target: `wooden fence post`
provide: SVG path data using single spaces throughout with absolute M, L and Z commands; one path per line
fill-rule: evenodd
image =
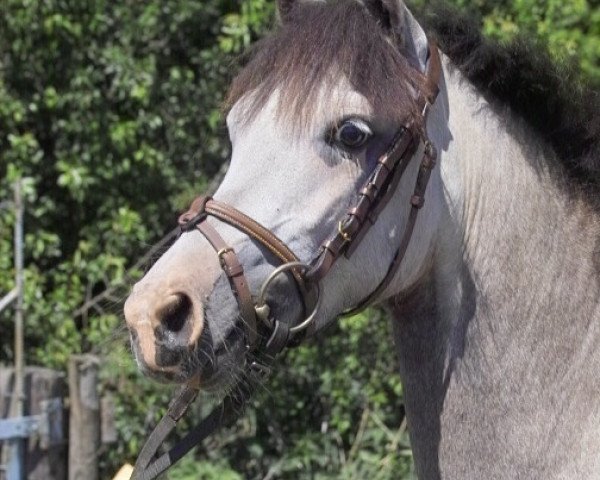
M 70 357 L 68 370 L 70 405 L 69 444 L 69 480 L 98 480 L 99 476 L 98 469 L 98 455 L 100 447 L 100 402 L 97 388 L 99 359 L 92 355 L 74 355 Z

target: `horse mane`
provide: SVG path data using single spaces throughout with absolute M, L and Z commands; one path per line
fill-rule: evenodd
M 389 42 L 377 20 L 365 7 L 355 1 L 337 1 L 328 2 L 298 2 L 286 16 L 286 21 L 264 38 L 257 42 L 243 61 L 245 65 L 233 81 L 224 107 L 229 108 L 244 96 L 243 109 L 246 120 L 261 109 L 274 92 L 278 92 L 278 113 L 304 125 L 309 123 L 324 86 L 334 84 L 342 75 L 348 80 L 354 89 L 363 95 L 378 114 L 404 122 L 410 119 L 418 123 L 419 114 L 413 92 L 425 83 L 423 75 L 412 67 L 404 56 Z
M 344 74 L 357 91 L 364 95 L 377 112 L 402 121 L 420 117 L 412 93 L 422 85 L 424 79 L 391 44 L 385 36 L 381 23 L 357 1 L 330 1 L 299 3 L 289 14 L 285 23 L 256 44 L 245 58 L 245 66 L 233 81 L 226 103 L 228 108 L 251 91 L 250 101 L 244 108 L 247 119 L 261 109 L 275 90 L 279 92 L 278 111 L 308 123 L 324 81 L 334 81 L 337 75 Z M 526 122 L 556 154 L 560 175 L 565 175 L 594 197 L 600 198 L 600 97 L 597 90 L 584 85 L 574 66 L 557 66 L 543 47 L 523 38 L 504 44 L 483 37 L 477 16 L 459 12 L 456 8 L 438 5 L 426 7 L 429 13 L 419 16 L 422 24 L 455 66 L 492 105 L 509 108 Z
M 467 14 L 446 6 L 437 6 L 421 17 L 425 27 L 454 65 L 492 105 L 506 106 L 525 121 L 556 154 L 557 161 L 562 167 L 559 173 L 567 176 L 594 197 L 598 198 L 600 193 L 600 96 L 597 89 L 583 83 L 575 65 L 557 65 L 550 57 L 545 47 L 529 39 L 519 38 L 509 43 L 501 43 L 485 38 L 482 34 L 477 16 Z

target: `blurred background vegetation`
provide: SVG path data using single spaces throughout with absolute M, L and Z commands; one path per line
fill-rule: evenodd
M 228 157 L 229 147 L 220 105 L 229 82 L 238 67 L 238 55 L 275 23 L 274 0 L 124 0 L 0 0 L 0 201 L 11 198 L 11 182 L 22 176 L 26 189 L 26 329 L 27 363 L 63 369 L 70 353 L 93 352 L 104 355 L 102 391 L 115 396 L 120 442 L 102 452 L 103 478 L 109 478 L 124 461 L 133 461 L 140 445 L 167 405 L 171 390 L 141 379 L 132 361 L 122 323 L 121 302 L 131 280 L 143 272 L 127 272 L 140 256 L 174 227 L 175 213 L 181 211 L 195 194 L 206 187 Z M 287 354 L 278 372 L 235 427 L 207 440 L 194 456 L 189 456 L 169 476 L 179 479 L 386 479 L 411 478 L 412 462 L 401 411 L 402 393 L 389 342 L 389 325 L 381 312 L 371 311 L 332 326 L 327 335 Z M 503 41 L 522 34 L 545 42 L 557 62 L 575 65 L 596 89 L 600 86 L 600 8 L 597 0 L 454 0 L 454 4 L 479 18 L 485 34 Z M 0 295 L 13 288 L 12 211 L 0 210 Z M 0 314 L 0 364 L 12 363 L 12 314 L 7 310 Z M 108 288 L 113 292 L 97 309 L 75 313 L 79 307 Z M 424 0 L 410 4 L 420 11 L 428 10 Z M 198 402 L 199 412 L 208 408 Z

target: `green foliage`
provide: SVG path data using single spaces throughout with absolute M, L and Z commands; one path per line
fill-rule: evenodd
M 595 85 L 600 85 L 600 9 L 596 0 L 575 0 L 571 1 L 555 0 L 504 0 L 499 2 L 495 0 L 455 0 L 451 3 L 468 10 L 482 19 L 482 29 L 488 36 L 501 40 L 508 40 L 518 35 L 535 38 L 547 46 L 550 52 L 558 62 L 578 64 L 586 79 Z M 426 9 L 428 3 L 423 0 L 415 0 L 411 3 Z
M 141 378 L 132 359 L 122 327 L 120 299 L 115 297 L 112 309 L 74 318 L 73 312 L 90 297 L 122 281 L 128 268 L 174 225 L 174 213 L 186 205 L 194 193 L 203 189 L 229 153 L 220 105 L 226 88 L 236 67 L 235 57 L 274 23 L 274 0 L 159 0 L 112 2 L 105 0 L 3 0 L 0 22 L 0 202 L 11 198 L 11 182 L 23 177 L 26 197 L 26 331 L 28 363 L 63 368 L 70 353 L 94 351 L 105 355 L 102 391 L 115 397 L 119 442 L 101 455 L 106 478 L 123 462 L 133 460 L 146 435 L 164 411 L 172 390 Z M 237 425 L 206 441 L 195 457 L 187 457 L 170 478 L 378 479 L 411 478 L 411 455 L 401 413 L 402 388 L 396 375 L 386 319 L 376 311 L 335 324 L 327 336 L 288 353 L 279 371 Z M 600 86 L 600 9 L 590 0 L 563 2 L 556 0 L 455 0 L 456 5 L 476 11 L 487 35 L 505 40 L 517 34 L 533 35 L 545 42 L 558 60 L 579 64 L 586 78 Z M 15 220 L 10 209 L 0 209 L 0 296 L 13 288 L 12 228 Z M 0 364 L 12 361 L 12 311 L 0 312 Z M 198 415 L 209 407 L 200 402 Z M 421 7 L 425 0 L 412 2 Z
M 600 8 L 593 6 L 591 1 L 585 0 L 576 0 L 568 2 L 553 0 L 514 0 L 508 9 L 501 10 L 497 5 L 484 19 L 484 32 L 493 37 L 505 39 L 520 33 L 531 33 L 547 44 L 552 54 L 558 59 L 565 61 L 575 62 L 579 61 L 582 71 L 591 77 L 600 78 Z
M 380 311 L 372 311 L 342 320 L 331 328 L 324 336 L 288 353 L 277 373 L 265 387 L 265 392 L 254 403 L 250 416 L 251 426 L 245 429 L 251 433 L 241 442 L 237 439 L 224 447 L 229 453 L 226 458 L 235 458 L 234 467 L 248 478 L 263 478 L 267 471 L 273 478 L 290 479 L 355 479 L 372 478 L 382 480 L 402 478 L 411 471 L 411 458 L 401 407 L 402 393 L 390 341 L 389 322 Z M 245 419 L 236 426 L 237 431 L 244 431 Z
M 168 2 L 47 1 L 43 2 L 5 0 L 0 28 L 0 179 L 1 197 L 10 197 L 11 181 L 22 176 L 27 182 L 26 246 L 27 262 L 27 319 L 28 361 L 60 367 L 71 352 L 85 350 L 119 323 L 115 314 L 93 319 L 73 319 L 72 312 L 90 296 L 121 281 L 129 264 L 174 225 L 175 215 L 218 169 L 228 153 L 220 111 L 224 87 L 230 81 L 232 57 L 249 44 L 270 20 L 271 6 L 262 0 L 241 2 L 176 0 Z M 1 249 L 4 253 L 0 291 L 8 291 L 12 284 L 10 235 L 3 235 Z M 11 213 L 4 210 L 0 216 L 0 231 L 9 233 L 13 223 Z M 10 359 L 10 335 L 3 336 L 0 362 Z M 10 333 L 10 314 L 0 314 L 0 329 Z

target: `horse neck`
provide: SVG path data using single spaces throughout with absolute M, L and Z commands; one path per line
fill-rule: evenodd
M 523 122 L 493 109 L 455 72 L 446 72 L 450 130 L 452 136 L 441 162 L 441 180 L 444 186 L 443 220 L 431 269 L 418 287 L 394 300 L 395 328 L 416 465 L 421 478 L 592 478 L 600 469 L 600 411 L 598 399 L 600 387 L 600 320 L 598 270 L 599 216 L 581 199 L 556 183 L 549 151 L 537 142 Z

